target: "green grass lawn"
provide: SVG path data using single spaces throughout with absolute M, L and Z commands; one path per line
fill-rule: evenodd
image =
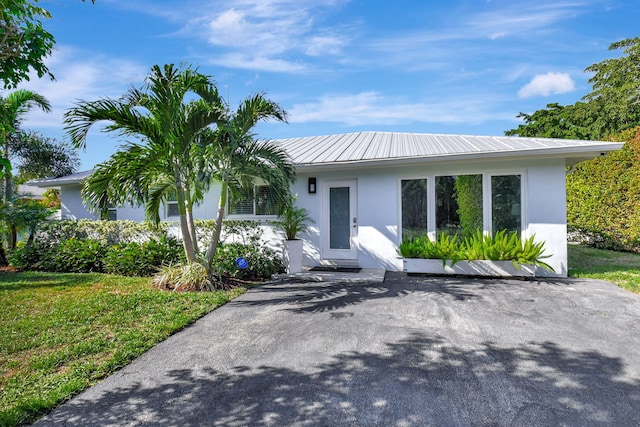
M 68 274 L 25 272 L 0 272 L 0 426 L 12 426 L 31 422 L 66 400 L 124 366 L 159 342 L 231 299 L 245 292 L 244 287 L 225 292 L 185 293 L 160 291 L 151 287 L 149 278 L 134 278 L 95 274 Z
M 600 279 L 608 281 L 632 292 L 640 294 L 640 255 L 636 254 L 619 252 L 590 248 L 577 245 L 568 245 L 568 253 L 569 275 L 571 277 Z

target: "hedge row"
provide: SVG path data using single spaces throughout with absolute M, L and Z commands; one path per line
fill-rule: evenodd
M 574 239 L 584 244 L 604 249 L 632 251 L 640 254 L 640 128 L 633 134 L 620 134 L 615 139 L 628 141 L 621 150 L 613 152 L 606 156 L 579 163 L 567 177 L 567 202 L 568 226 Z
M 9 255 L 9 261 L 14 267 L 34 270 L 64 272 L 104 272 L 112 274 L 135 276 L 149 276 L 154 274 L 163 266 L 184 262 L 184 252 L 181 242 L 171 235 L 170 224 L 163 223 L 156 227 L 131 221 L 91 221 L 87 220 L 71 221 L 49 221 L 38 231 L 34 245 L 21 246 Z M 221 244 L 214 259 L 216 271 L 219 275 L 248 280 L 263 279 L 283 270 L 280 256 L 273 250 L 265 246 L 261 239 L 263 231 L 259 223 L 251 221 L 225 221 L 223 225 L 223 236 L 225 243 Z M 214 226 L 215 221 L 197 221 L 196 225 L 201 247 L 205 248 Z M 248 268 L 240 269 L 235 262 L 239 256 L 248 260 Z

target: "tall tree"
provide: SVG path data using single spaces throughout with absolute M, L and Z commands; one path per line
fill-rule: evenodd
M 20 132 L 9 142 L 11 161 L 16 167 L 15 181 L 19 184 L 30 180 L 64 176 L 76 172 L 80 162 L 75 149 L 67 143 L 58 141 L 35 132 Z
M 600 140 L 605 139 L 609 136 L 640 125 L 640 38 L 630 38 L 611 44 L 609 50 L 622 50 L 622 54 L 616 58 L 611 58 L 589 66 L 584 71 L 595 74 L 589 79 L 592 89 L 582 100 L 572 105 L 562 106 L 556 103 L 548 104 L 545 109 L 538 110 L 531 114 L 519 113 L 518 117 L 525 122 L 514 129 L 506 131 L 505 135 L 530 136 Z
M 109 122 L 103 131 L 116 133 L 121 136 L 138 138 L 139 142 L 129 142 L 104 163 L 99 164 L 83 188 L 83 196 L 89 207 L 98 212 L 105 210 L 109 204 L 145 204 L 146 218 L 154 222 L 159 222 L 159 209 L 162 203 L 175 198 L 177 202 L 185 254 L 189 263 L 196 262 L 197 242 L 192 212 L 194 204 L 203 199 L 203 187 L 199 178 L 197 143 L 210 126 L 224 121 L 226 114 L 225 106 L 212 79 L 191 68 L 177 68 L 170 64 L 163 67 L 153 66 L 142 89 L 131 88 L 120 100 L 106 98 L 91 102 L 82 101 L 65 113 L 65 127 L 74 145 L 78 148 L 86 148 L 87 133 L 95 123 L 105 120 Z M 198 97 L 187 102 L 186 98 Z
M 616 133 L 626 129 L 630 129 L 640 124 L 640 37 L 623 40 L 610 45 L 609 50 L 616 51 L 622 50 L 622 54 L 616 58 L 610 58 L 587 67 L 585 71 L 595 74 L 588 80 L 592 86 L 592 91 L 582 98 L 589 103 L 600 106 L 600 112 L 594 125 L 602 129 L 609 134 Z
M 55 41 L 54 36 L 44 29 L 42 21 L 51 17 L 50 13 L 46 10 L 37 6 L 38 0 L 0 0 L 1 7 L 0 12 L 0 77 L 5 89 L 15 88 L 22 80 L 29 80 L 29 71 L 33 69 L 40 78 L 48 74 L 53 80 L 53 75 L 45 64 L 44 59 L 51 54 Z
M 46 98 L 36 93 L 23 89 L 14 91 L 5 97 L 0 96 L 0 141 L 3 150 L 2 157 L 9 160 L 11 159 L 11 155 L 10 148 L 12 139 L 17 137 L 19 130 L 20 124 L 26 113 L 30 111 L 33 107 L 38 107 L 47 112 L 50 111 L 50 105 Z M 3 192 L 2 199 L 4 203 L 11 200 L 13 189 L 12 172 L 4 173 L 3 184 Z
M 238 198 L 250 193 L 258 179 L 270 185 L 270 202 L 281 206 L 290 200 L 290 184 L 295 180 L 295 170 L 286 153 L 271 143 L 257 140 L 253 129 L 260 121 L 272 119 L 286 122 L 286 112 L 276 103 L 265 98 L 263 94 L 257 94 L 244 100 L 233 114 L 228 115 L 223 123 L 219 124 L 218 128 L 203 135 L 205 170 L 209 182 L 219 183 L 221 187 L 214 233 L 207 254 L 207 267 L 210 271 L 220 238 L 222 223 L 230 194 Z

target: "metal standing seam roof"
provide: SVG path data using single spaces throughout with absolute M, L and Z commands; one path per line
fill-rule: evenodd
M 484 158 L 525 155 L 530 156 L 560 155 L 565 154 L 571 157 L 578 157 L 582 154 L 593 158 L 593 153 L 613 151 L 622 147 L 622 143 L 560 139 L 493 136 L 478 136 L 377 132 L 358 132 L 352 133 L 273 140 L 272 142 L 286 151 L 297 166 L 386 161 L 453 157 Z
M 51 187 L 63 185 L 80 184 L 84 182 L 95 170 L 89 170 L 87 171 L 83 171 L 61 177 L 57 178 L 51 178 L 39 180 L 30 181 L 29 184 L 30 185 L 38 187 Z
M 358 132 L 351 133 L 272 140 L 271 143 L 285 150 L 296 167 L 304 167 L 340 165 L 371 164 L 398 161 L 412 161 L 419 162 L 431 160 L 464 159 L 483 159 L 525 156 L 539 158 L 550 156 L 562 156 L 573 159 L 573 163 L 593 157 L 603 153 L 620 149 L 624 143 L 559 139 L 494 136 L 477 136 L 383 132 Z M 89 170 L 62 177 L 29 182 L 33 186 L 48 187 L 82 183 L 94 170 Z

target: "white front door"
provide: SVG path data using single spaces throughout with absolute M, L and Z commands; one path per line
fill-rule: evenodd
M 325 182 L 323 188 L 323 218 L 322 255 L 323 259 L 357 260 L 357 238 L 358 230 L 357 207 L 357 184 L 356 180 L 344 181 Z

